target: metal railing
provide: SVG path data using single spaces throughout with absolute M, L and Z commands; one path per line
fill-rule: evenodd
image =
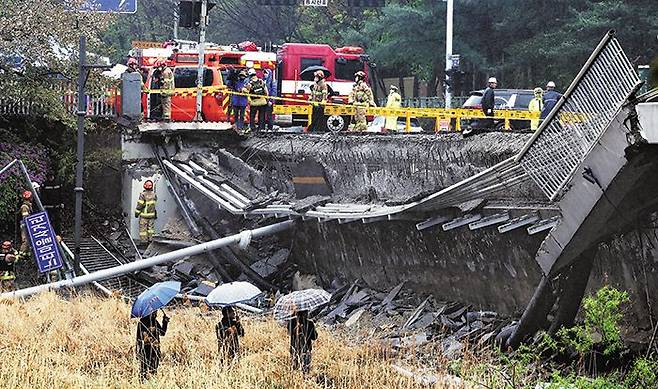
M 86 95 L 87 117 L 113 117 L 117 115 L 118 102 L 120 97 L 117 93 L 105 96 L 94 96 Z M 27 116 L 37 114 L 43 108 L 41 104 L 28 98 L 16 98 L 6 97 L 0 99 L 0 115 Z M 67 92 L 62 95 L 61 100 L 66 111 L 75 116 L 77 109 L 77 96 L 72 92 Z
M 552 202 L 557 200 L 577 170 L 623 105 L 641 83 L 634 69 L 611 30 L 601 41 L 568 89 L 536 132 L 516 158 L 526 172 Z

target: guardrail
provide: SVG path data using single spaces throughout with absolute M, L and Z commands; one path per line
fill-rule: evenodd
M 119 90 L 110 90 L 107 96 L 94 96 L 86 95 L 87 117 L 112 117 L 116 116 L 120 98 Z M 31 99 L 27 98 L 15 98 L 5 97 L 0 99 L 0 115 L 28 116 L 38 114 L 38 110 L 43 108 L 42 104 Z M 73 92 L 66 92 L 61 96 L 61 101 L 66 111 L 74 116 L 77 112 L 77 95 Z

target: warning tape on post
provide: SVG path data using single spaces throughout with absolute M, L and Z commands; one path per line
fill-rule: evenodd
M 456 109 L 432 108 L 392 108 L 369 106 L 366 110 L 366 116 L 379 116 L 405 118 L 407 131 L 409 130 L 411 118 L 420 118 L 435 119 L 435 130 L 445 127 L 452 126 L 455 131 L 461 131 L 461 121 L 475 119 L 491 119 L 503 121 L 505 129 L 511 130 L 511 120 L 521 120 L 528 121 L 539 118 L 540 113 L 518 110 L 511 110 L 503 109 L 495 111 L 493 116 L 487 116 L 481 110 L 460 108 Z M 302 99 L 268 96 L 267 99 L 273 101 L 293 104 L 275 104 L 273 108 L 274 115 L 295 115 L 308 116 L 309 123 L 312 117 L 312 106 L 317 105 L 324 105 L 324 115 L 339 116 L 351 116 L 355 114 L 355 106 L 350 104 L 342 104 L 327 102 L 312 102 Z M 203 96 L 223 96 L 222 100 L 231 95 L 244 96 L 248 98 L 260 98 L 264 96 L 229 90 L 226 86 L 208 86 L 200 88 Z M 159 89 L 144 89 L 143 93 L 185 97 L 196 96 L 198 88 Z M 571 115 L 568 121 L 582 120 L 582 118 Z M 447 126 L 441 125 L 447 122 Z

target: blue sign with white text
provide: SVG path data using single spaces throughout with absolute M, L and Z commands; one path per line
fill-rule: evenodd
M 137 0 L 87 0 L 81 8 L 82 11 L 91 12 L 124 13 L 131 14 L 136 12 L 137 8 Z
M 33 252 L 40 272 L 44 273 L 61 268 L 63 265 L 58 246 L 55 234 L 50 223 L 47 212 L 43 211 L 38 213 L 33 214 L 24 218 L 24 223 L 30 239 Z

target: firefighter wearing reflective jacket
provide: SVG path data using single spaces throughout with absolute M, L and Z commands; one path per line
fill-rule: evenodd
M 157 219 L 156 203 L 157 197 L 153 189 L 154 184 L 152 180 L 148 180 L 143 184 L 144 191 L 141 192 L 137 204 L 134 217 L 139 218 L 139 232 L 140 240 L 146 243 L 150 242 L 155 231 L 154 230 L 155 219 Z
M 11 241 L 4 241 L 1 246 L 0 261 L 0 293 L 15 291 L 14 279 L 15 281 L 15 264 L 20 258 L 19 253 L 14 250 Z
M 25 253 L 29 250 L 28 237 L 27 230 L 25 225 L 24 218 L 32 214 L 33 210 L 32 201 L 32 192 L 26 189 L 22 194 L 23 202 L 20 207 L 19 212 L 21 220 L 20 224 L 21 226 L 21 239 L 20 252 Z
M 174 76 L 172 71 L 166 64 L 165 60 L 160 59 L 157 64 L 157 67 L 160 71 L 162 82 L 162 93 L 161 97 L 162 113 L 163 120 L 167 121 L 171 120 L 171 99 L 174 91 Z
M 352 91 L 349 97 L 349 103 L 355 105 L 354 125 L 352 131 L 366 131 L 367 127 L 366 108 L 369 106 L 376 106 L 372 91 L 365 81 L 365 74 L 362 70 L 355 73 L 355 83 Z

